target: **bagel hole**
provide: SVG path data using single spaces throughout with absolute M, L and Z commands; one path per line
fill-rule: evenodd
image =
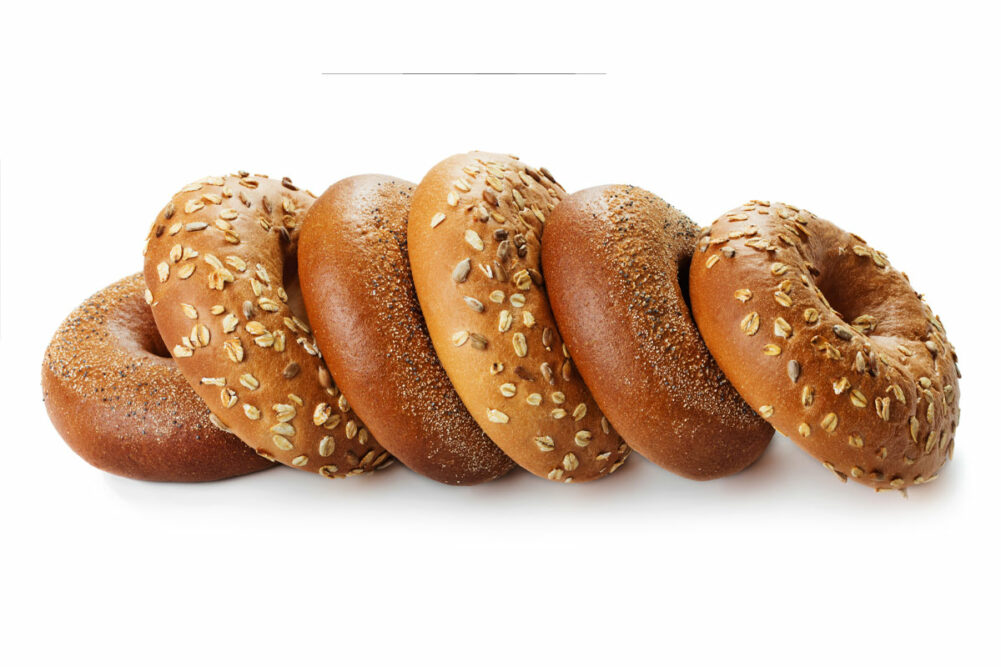
M 159 335 L 150 336 L 150 339 L 144 347 L 148 352 L 154 356 L 162 358 L 172 358 L 166 344 Z
M 169 348 L 160 335 L 155 322 L 151 308 L 146 303 L 141 294 L 137 291 L 132 298 L 120 303 L 120 309 L 109 321 L 108 328 L 110 333 L 116 338 L 123 349 L 132 350 L 140 350 L 154 357 L 165 359 L 171 359 Z
M 834 313 L 846 323 L 850 323 L 859 316 L 866 314 L 872 308 L 871 295 L 867 295 L 856 280 L 849 280 L 845 278 L 853 274 L 849 271 L 826 270 L 812 277 L 817 290 L 824 296 Z
M 286 260 L 283 269 L 282 283 L 288 297 L 287 305 L 294 315 L 303 321 L 308 323 L 309 321 L 307 317 L 301 290 L 298 273 L 297 259 L 294 255 Z
M 689 273 L 691 262 L 691 256 L 683 256 L 678 263 L 678 274 L 677 279 L 681 294 L 690 316 L 692 309 L 689 293 Z

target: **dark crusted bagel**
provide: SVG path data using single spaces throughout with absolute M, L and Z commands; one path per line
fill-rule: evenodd
M 959 416 L 956 356 L 940 321 L 910 284 L 906 275 L 892 268 L 884 254 L 868 246 L 865 241 L 806 211 L 784 204 L 752 201 L 723 215 L 703 234 L 689 274 L 693 314 L 711 352 L 740 394 L 781 432 L 786 434 L 844 480 L 850 478 L 879 489 L 898 489 L 931 481 L 952 451 Z
M 47 411 L 56 429 L 73 450 L 93 466 L 114 474 L 143 480 L 183 482 L 210 481 L 258 471 L 274 465 L 245 446 L 236 436 L 226 433 L 180 373 L 160 337 L 148 305 L 144 301 L 145 284 L 139 273 L 99 291 L 74 310 L 60 326 L 45 353 L 42 369 L 43 395 Z
M 409 468 L 446 484 L 474 484 L 491 480 L 509 471 L 515 465 L 483 432 L 461 402 L 436 356 L 416 297 L 407 254 L 407 216 L 415 184 L 388 176 L 365 175 L 345 179 L 331 186 L 309 209 L 300 236 L 299 273 L 304 300 L 319 346 L 339 387 L 382 445 Z
M 629 445 L 663 468 L 692 479 L 713 479 L 740 471 L 761 456 L 774 430 L 754 412 L 731 386 L 707 350 L 691 317 L 678 271 L 686 277 L 699 229 L 688 217 L 648 191 L 625 185 L 609 185 L 580 191 L 563 199 L 548 218 L 542 244 L 542 263 L 554 316 L 578 369 L 602 410 Z

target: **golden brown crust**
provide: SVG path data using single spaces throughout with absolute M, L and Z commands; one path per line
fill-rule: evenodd
M 565 193 L 545 170 L 534 170 L 511 156 L 476 152 L 450 157 L 432 168 L 414 193 L 408 227 L 409 252 L 415 285 L 434 346 L 459 396 L 488 435 L 521 466 L 538 475 L 560 481 L 586 481 L 615 471 L 630 451 L 601 414 L 568 355 L 553 320 L 540 271 L 540 240 L 545 219 Z
M 300 223 L 315 197 L 286 180 L 279 181 L 244 172 L 220 178 L 210 177 L 190 184 L 174 196 L 153 222 L 145 253 L 145 276 L 158 328 L 183 374 L 205 402 L 239 437 L 260 453 L 288 465 L 334 477 L 363 473 L 389 462 L 388 455 L 369 435 L 333 383 L 317 349 L 301 303 L 295 261 Z
M 542 249 L 544 273 L 554 316 L 584 380 L 616 429 L 634 449 L 662 467 L 691 479 L 711 479 L 738 472 L 755 461 L 764 451 L 774 430 L 755 414 L 731 386 L 710 355 L 693 322 L 679 282 L 679 266 L 686 274 L 699 230 L 690 219 L 652 193 L 631 186 L 613 185 L 587 189 L 564 198 L 547 220 Z
M 59 327 L 45 353 L 42 368 L 42 383 L 45 405 L 54 426 L 70 447 L 91 465 L 110 473 L 141 480 L 176 482 L 212 481 L 258 471 L 274 465 L 256 454 L 233 435 L 226 433 L 211 423 L 209 409 L 192 390 L 165 349 L 144 296 L 145 286 L 141 274 L 134 274 L 94 294 L 73 311 Z
M 462 404 L 436 356 L 414 290 L 407 253 L 406 224 L 414 184 L 382 174 L 347 178 L 331 186 L 310 208 L 303 226 L 299 250 L 299 270 L 304 299 L 319 346 L 338 385 L 381 444 L 406 466 L 437 481 L 449 484 L 473 484 L 496 479 L 515 465 L 485 434 Z
M 891 268 L 885 255 L 827 221 L 792 206 L 753 201 L 718 218 L 701 239 L 689 273 L 693 313 L 709 349 L 740 394 L 767 419 L 844 480 L 849 477 L 880 490 L 902 488 L 931 481 L 953 449 L 959 414 L 956 356 L 940 322 L 903 274 Z

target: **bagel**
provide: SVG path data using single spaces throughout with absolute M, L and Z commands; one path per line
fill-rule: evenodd
M 535 170 L 512 156 L 477 152 L 452 156 L 433 167 L 414 192 L 408 224 L 408 247 L 414 282 L 434 347 L 455 389 L 479 425 L 503 451 L 529 472 L 557 481 L 585 481 L 611 473 L 624 462 L 630 450 L 605 419 L 576 371 L 553 321 L 540 270 L 540 241 L 545 220 L 565 193 L 545 169 Z
M 699 229 L 688 217 L 648 191 L 625 185 L 612 185 L 582 190 L 563 199 L 548 218 L 542 244 L 542 263 L 553 314 L 580 373 L 607 417 L 632 448 L 663 468 L 692 479 L 707 480 L 735 473 L 757 460 L 771 439 L 774 430 L 746 404 L 726 379 L 702 342 L 685 300 L 678 272 L 686 277 Z
M 319 347 L 338 385 L 382 445 L 402 464 L 432 479 L 449 484 L 474 484 L 494 479 L 509 471 L 514 464 L 485 434 L 465 408 L 448 379 L 434 351 L 413 286 L 407 254 L 406 223 L 414 184 L 385 175 L 366 175 L 345 179 L 331 186 L 310 208 L 302 228 L 299 249 L 299 274 L 305 304 Z
M 145 286 L 140 273 L 121 280 L 96 293 L 75 309 L 58 328 L 44 355 L 42 367 L 43 400 L 52 423 L 69 446 L 89 464 L 112 474 L 142 480 L 172 482 L 212 481 L 262 470 L 273 465 L 245 446 L 236 436 L 226 433 L 202 401 L 190 388 L 164 346 L 144 298 Z
M 260 454 L 291 466 L 333 477 L 359 474 L 388 464 L 390 456 L 371 437 L 332 381 L 316 345 L 301 302 L 295 265 L 300 223 L 315 197 L 284 179 L 280 181 L 241 172 L 221 178 L 207 178 L 190 184 L 177 193 L 154 220 L 145 249 L 145 278 L 152 295 L 152 309 L 159 331 L 185 377 L 211 409 L 246 443 Z
M 779 203 L 752 201 L 719 217 L 703 234 L 690 270 L 690 291 L 693 313 L 710 351 L 737 390 L 765 418 L 843 480 L 850 478 L 880 490 L 899 489 L 932 481 L 953 449 L 959 411 L 956 355 L 940 321 L 911 286 L 906 275 L 892 268 L 885 254 L 870 247 L 865 241 L 802 209 Z

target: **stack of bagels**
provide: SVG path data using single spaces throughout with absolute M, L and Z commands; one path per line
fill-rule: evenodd
M 278 463 L 335 478 L 377 471 L 395 461 L 442 484 L 470 485 L 493 480 L 518 467 L 558 483 L 586 481 L 609 475 L 625 463 L 632 449 L 670 472 L 701 481 L 740 472 L 760 457 L 777 428 L 837 475 L 885 491 L 933 481 L 952 451 L 959 414 L 956 354 L 939 319 L 882 252 L 802 208 L 756 200 L 730 210 L 704 229 L 648 190 L 620 184 L 567 193 L 546 169 L 534 169 L 513 156 L 476 152 L 450 157 L 434 166 L 418 185 L 382 174 L 339 180 L 318 198 L 290 181 L 246 172 L 201 179 L 181 188 L 157 214 L 145 242 L 143 272 L 115 283 L 84 302 L 61 325 L 44 356 L 42 380 L 46 408 L 61 437 L 86 461 L 113 474 L 155 481 L 208 481 L 254 472 Z

